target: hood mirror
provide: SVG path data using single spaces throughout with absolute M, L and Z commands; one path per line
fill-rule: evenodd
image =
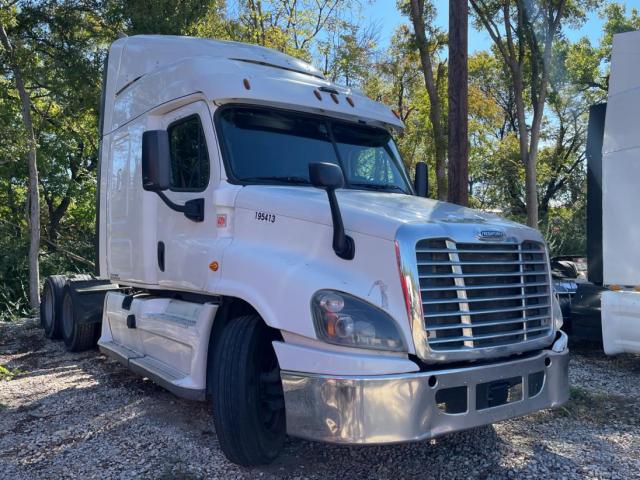
M 414 189 L 417 196 L 424 197 L 428 197 L 428 171 L 427 166 L 425 162 L 417 162 L 415 168 Z
M 338 165 L 331 163 L 320 162 L 322 163 L 311 163 L 309 166 L 309 172 L 310 180 L 313 186 L 327 190 L 333 190 L 344 187 L 344 178 L 342 170 Z
M 310 182 L 314 187 L 324 189 L 327 193 L 332 216 L 333 230 L 333 248 L 337 256 L 346 260 L 350 260 L 354 258 L 355 252 L 355 244 L 352 238 L 345 234 L 344 227 L 339 207 L 335 193 L 335 189 L 343 187 L 345 183 L 342 169 L 337 164 L 323 162 L 309 163 L 309 174 Z

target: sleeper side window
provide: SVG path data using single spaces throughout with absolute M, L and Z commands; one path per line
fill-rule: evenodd
M 208 186 L 210 171 L 210 164 L 206 142 L 201 122 L 198 115 L 192 115 L 171 124 L 168 129 L 170 146 L 171 168 L 171 190 L 178 191 L 203 191 Z

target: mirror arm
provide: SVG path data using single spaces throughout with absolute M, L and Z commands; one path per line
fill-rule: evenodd
M 195 222 L 200 222 L 204 221 L 204 199 L 200 198 L 189 200 L 183 205 L 180 205 L 173 202 L 161 191 L 156 191 L 158 195 L 169 208 L 175 211 L 184 213 L 185 217 Z
M 344 226 L 334 189 L 326 189 L 327 194 L 331 211 L 333 224 L 333 248 L 337 256 L 346 260 L 353 260 L 355 253 L 355 244 L 353 238 L 345 234 Z

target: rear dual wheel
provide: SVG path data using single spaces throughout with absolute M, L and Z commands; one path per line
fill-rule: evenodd
M 45 279 L 41 296 L 40 311 L 40 321 L 46 337 L 52 339 L 60 339 L 62 334 L 60 322 L 64 289 L 67 279 L 65 275 L 52 275 Z
M 74 352 L 84 351 L 94 347 L 98 337 L 100 324 L 96 323 L 82 323 L 78 321 L 78 317 L 74 308 L 73 298 L 70 287 L 65 287 L 63 295 L 61 313 L 61 329 L 62 337 L 68 350 Z
M 246 466 L 265 464 L 272 462 L 282 450 L 286 435 L 284 400 L 278 362 L 271 342 L 275 339 L 274 335 L 257 315 L 248 315 L 232 320 L 223 331 L 215 354 L 211 379 L 213 388 L 213 414 L 216 431 L 220 446 L 227 458 L 234 463 Z

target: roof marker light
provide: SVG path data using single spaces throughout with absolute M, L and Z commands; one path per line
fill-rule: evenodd
M 245 78 L 244 80 L 243 78 L 243 84 L 245 88 L 245 89 L 250 90 L 251 88 L 251 86 L 249 80 Z
M 339 100 L 336 94 L 335 93 L 331 93 L 330 95 L 332 99 L 334 102 L 334 103 L 338 104 L 339 102 Z
M 319 90 L 315 89 L 314 92 L 314 94 L 318 100 L 322 101 L 322 97 L 321 94 Z
M 348 102 L 351 107 L 355 107 L 355 105 L 353 99 L 350 97 L 346 97 L 347 102 Z

